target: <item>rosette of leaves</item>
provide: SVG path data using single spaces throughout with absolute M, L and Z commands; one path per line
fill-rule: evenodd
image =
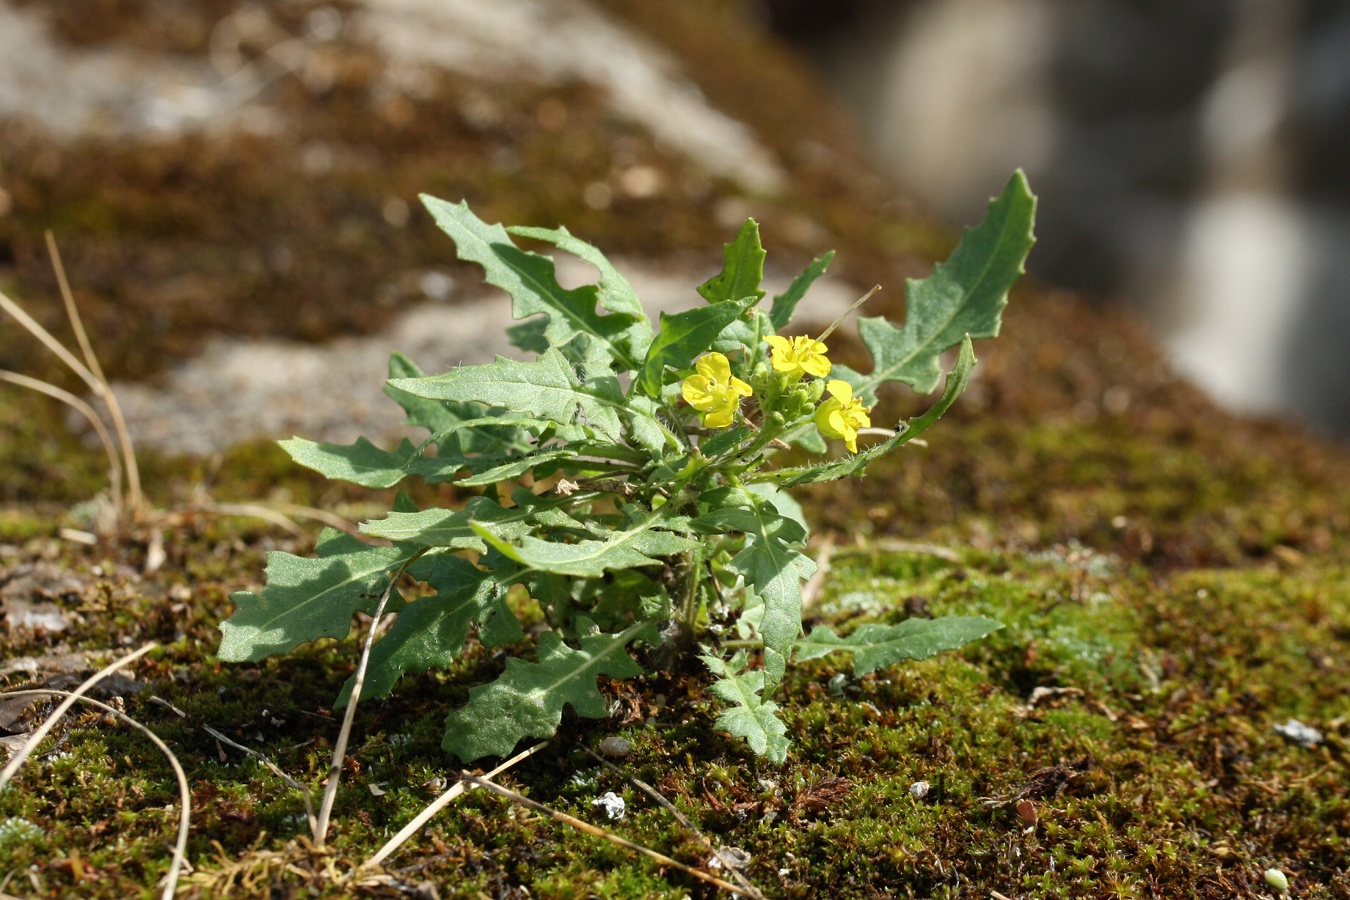
M 641 674 L 632 650 L 640 642 L 692 649 L 713 612 L 735 615 L 744 646 L 728 658 L 703 647 L 715 695 L 728 704 L 716 723 L 771 760 L 782 761 L 790 744 L 772 696 L 790 659 L 851 652 L 859 674 L 959 646 L 999 627 L 987 618 L 963 617 L 862 626 L 842 638 L 826 627 L 802 636 L 801 585 L 816 567 L 803 551 L 809 531 L 788 488 L 863 474 L 871 462 L 917 436 L 934 423 L 966 387 L 975 363 L 971 340 L 997 336 L 1007 296 L 1031 245 L 1034 200 L 1020 172 L 991 204 L 987 217 L 927 279 L 908 283 L 906 321 L 898 326 L 879 317 L 859 320 L 860 335 L 874 362 L 867 374 L 836 366 L 833 372 L 870 406 L 884 383 L 902 382 L 925 394 L 938 388 L 943 352 L 959 348 L 933 407 L 856 453 L 832 459 L 799 398 L 790 402 L 766 365 L 765 338 L 787 327 L 799 302 L 831 261 L 824 255 L 766 305 L 762 283 L 764 255 L 753 219 L 725 249 L 723 271 L 697 289 L 706 304 L 650 322 L 630 285 L 598 250 L 565 230 L 488 225 L 462 204 L 422 197 L 438 225 L 454 240 L 460 257 L 483 267 L 487 281 L 510 294 L 516 320 L 510 339 L 529 359 L 502 359 L 427 376 L 402 354 L 392 356 L 386 390 L 426 438 L 385 450 L 363 439 L 343 446 L 293 439 L 281 443 L 296 461 L 333 478 L 384 489 L 411 477 L 480 492 L 460 508 L 418 508 L 402 495 L 388 515 L 360 525 L 372 543 L 331 531 L 320 536 L 313 559 L 273 551 L 261 593 L 237 592 L 218 655 L 225 660 L 258 660 L 318 639 L 346 637 L 356 612 L 372 612 L 388 589 L 397 619 L 373 646 L 364 693 L 386 695 L 402 674 L 450 664 L 473 638 L 489 649 L 523 641 L 523 628 L 508 598 L 527 598 L 543 610 L 548 626 L 527 656 L 510 655 L 499 678 L 471 689 L 467 704 L 448 713 L 443 746 L 464 760 L 509 754 L 521 739 L 551 736 L 568 705 L 580 716 L 607 716 L 600 680 Z M 707 352 L 725 355 L 735 377 L 758 387 L 728 427 L 709 430 L 681 399 L 680 384 Z M 550 244 L 595 266 L 596 283 L 568 290 L 557 282 L 552 258 L 520 248 L 515 238 Z M 818 457 L 812 464 L 774 468 L 774 449 L 795 444 Z

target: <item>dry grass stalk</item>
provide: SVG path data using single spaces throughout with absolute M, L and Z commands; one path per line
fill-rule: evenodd
M 467 790 L 465 782 L 461 780 L 455 782 L 434 801 L 426 807 L 367 861 L 361 865 L 353 876 L 362 870 L 378 866 L 403 844 L 424 827 L 437 813 Z M 545 747 L 549 742 L 545 741 L 517 754 L 486 774 L 485 778 L 494 778 Z
M 79 685 L 33 733 L 23 747 L 19 749 L 0 773 L 0 790 L 4 787 L 51 730 L 55 724 L 83 695 L 100 681 L 156 648 L 159 644 L 152 642 L 106 666 Z
M 317 822 L 314 826 L 314 842 L 317 849 L 323 849 L 341 775 L 342 766 L 367 670 L 369 659 L 382 616 L 397 582 L 401 579 L 411 565 L 422 555 L 420 551 L 406 561 L 390 579 L 374 613 L 368 630 L 356 671 L 353 677 L 353 687 L 347 702 L 347 707 L 334 749 L 325 791 L 318 812 Z
M 465 771 L 461 775 L 462 780 L 474 786 L 482 787 L 518 804 L 537 811 L 586 833 L 598 837 L 647 856 L 662 865 L 677 869 L 695 878 L 732 893 L 747 896 L 754 896 L 750 891 L 687 865 L 656 851 L 627 840 L 603 829 L 526 797 L 487 779 Z

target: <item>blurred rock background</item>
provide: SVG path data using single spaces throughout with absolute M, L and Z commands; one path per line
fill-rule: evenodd
M 803 132 L 788 161 L 750 124 L 713 103 L 689 73 L 697 66 L 729 91 L 760 91 L 646 36 L 639 5 L 429 0 L 211 2 L 188 4 L 150 0 L 0 2 L 0 284 L 54 331 L 65 332 L 42 231 L 54 231 L 83 309 L 141 446 L 202 454 L 243 440 L 292 434 L 345 441 L 398 428 L 400 411 L 380 393 L 388 351 L 402 348 L 431 372 L 508 351 L 509 304 L 482 284 L 481 271 L 457 263 L 452 243 L 431 226 L 416 197 L 421 192 L 470 203 L 488 221 L 566 226 L 617 256 L 654 310 L 699 302 L 693 288 L 720 265 L 720 247 L 750 214 L 761 216 L 778 265 L 770 280 L 779 285 L 840 237 L 800 209 L 803 195 L 822 195 L 862 231 L 856 184 L 879 187 L 813 134 L 838 134 L 809 79 L 792 72 L 761 28 L 722 3 L 693 4 L 661 25 L 692 47 L 725 24 L 727 44 L 764 57 L 760 78 L 779 79 L 780 104 L 763 117 L 799 123 Z M 84 390 L 16 326 L 0 324 L 0 368 L 43 375 L 68 388 Z M 863 291 L 836 278 L 815 291 L 807 315 L 826 321 Z M 588 277 L 583 264 L 564 273 L 578 282 Z
M 1137 0 L 764 0 L 762 10 L 773 27 L 810 55 L 853 110 L 868 136 L 877 164 L 930 210 L 951 221 L 968 221 L 1013 165 L 1026 168 L 1043 201 L 1032 270 L 1055 283 L 1129 303 L 1149 320 L 1176 366 L 1233 410 L 1298 417 L 1341 435 L 1350 434 L 1350 115 L 1350 4 L 1340 0 L 1210 0 L 1182 3 Z
M 293 435 L 344 441 L 398 429 L 398 411 L 380 393 L 384 357 L 401 348 L 430 371 L 500 353 L 504 304 L 421 212 L 418 192 L 467 201 L 488 221 L 567 227 L 615 256 L 649 303 L 667 308 L 698 302 L 692 288 L 719 268 L 721 248 L 748 215 L 759 219 L 777 286 L 829 248 L 841 251 L 827 281 L 814 290 L 804 314 L 823 323 L 876 282 L 885 287 L 868 311 L 901 316 L 904 278 L 924 274 L 1019 165 L 1042 197 L 1036 269 L 1045 279 L 1111 295 L 1144 292 L 1176 327 L 1169 338 L 1178 365 L 1203 377 L 1193 346 L 1243 352 L 1218 395 L 1248 411 L 1286 411 L 1297 393 L 1304 412 L 1334 426 L 1341 382 L 1326 374 L 1341 343 L 1335 291 L 1298 287 L 1333 282 L 1342 257 L 1314 243 L 1327 237 L 1308 197 L 1345 197 L 1344 184 L 1304 181 L 1290 114 L 1266 79 L 1219 90 L 1250 54 L 1290 83 L 1311 0 L 1279 16 L 1259 4 L 1177 8 L 1019 0 L 797 5 L 703 0 L 659 7 L 637 0 L 268 0 L 0 0 L 0 286 L 61 334 L 63 314 L 41 234 L 50 228 L 64 252 L 76 295 L 143 447 L 205 455 L 242 440 Z M 980 379 L 962 405 L 969 415 L 1066 416 L 1079 423 L 1144 414 L 1167 395 L 1171 415 L 1192 407 L 1126 316 L 1094 311 L 1069 294 L 1026 287 L 1009 312 L 1008 340 L 981 349 Z M 7 322 L 0 326 L 0 367 L 83 389 L 37 344 Z M 22 448 L 50 435 L 51 402 L 6 393 L 0 419 Z M 856 124 L 823 87 L 805 52 L 859 105 Z M 1246 122 L 1248 152 L 1224 155 L 1218 136 Z M 1325 63 L 1318 110 L 1340 103 L 1333 64 Z M 1328 132 L 1309 132 L 1308 148 L 1335 139 L 1328 118 L 1308 117 Z M 1260 299 L 1321 297 L 1325 312 Z M 1237 314 L 1211 312 L 1215 296 L 1255 307 Z M 1213 319 L 1238 330 L 1225 336 L 1199 328 Z M 19 454 L 37 484 L 50 472 Z M 1304 261 L 1300 285 L 1279 280 Z M 792 52 L 772 27 L 807 49 Z

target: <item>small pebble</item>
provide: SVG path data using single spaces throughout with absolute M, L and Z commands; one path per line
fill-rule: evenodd
M 910 785 L 909 792 L 914 799 L 919 800 L 923 799 L 930 793 L 931 786 L 928 781 L 917 781 Z
M 746 868 L 752 860 L 752 856 L 742 849 L 735 847 L 720 847 L 708 862 L 708 868 L 715 869 L 741 870 Z
M 1322 742 L 1324 736 L 1317 729 L 1307 725 L 1296 719 L 1291 718 L 1285 724 L 1272 726 L 1274 731 L 1305 748 L 1314 748 Z
M 598 807 L 602 809 L 610 821 L 620 820 L 625 817 L 626 807 L 624 799 L 611 791 L 604 794 L 599 798 L 592 801 L 593 807 Z
M 629 755 L 633 746 L 632 742 L 618 736 L 609 736 L 600 741 L 598 745 L 599 752 L 603 755 L 614 758 L 623 758 Z

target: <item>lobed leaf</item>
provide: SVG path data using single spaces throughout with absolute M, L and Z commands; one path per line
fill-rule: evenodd
M 276 442 L 291 456 L 292 460 L 331 479 L 341 480 L 373 488 L 387 488 L 393 486 L 412 473 L 418 462 L 424 459 L 421 450 L 405 438 L 394 451 L 385 451 L 361 436 L 351 445 L 320 443 L 297 437 Z
M 319 558 L 306 558 L 279 551 L 269 551 L 266 569 L 266 585 L 261 593 L 242 591 L 230 595 L 237 609 L 220 627 L 222 639 L 217 655 L 227 661 L 258 661 L 271 655 L 287 653 L 298 645 L 325 637 L 342 638 L 349 633 L 354 612 L 373 610 L 393 573 L 422 550 L 407 544 L 374 548 L 333 529 L 325 529 L 316 547 Z
M 494 682 L 471 689 L 468 703 L 450 714 L 446 720 L 447 730 L 441 746 L 467 762 L 486 756 L 507 756 L 521 739 L 551 737 L 560 723 L 564 705 L 571 705 L 580 717 L 603 718 L 609 715 L 608 706 L 597 685 L 597 677 L 628 678 L 643 674 L 642 668 L 630 657 L 626 646 L 653 627 L 644 620 L 617 634 L 594 633 L 581 637 L 579 649 L 568 647 L 554 631 L 539 635 L 535 664 L 518 658 L 507 658 L 505 672 Z
M 518 248 L 502 225 L 488 225 L 471 212 L 467 203 L 452 204 L 424 194 L 420 197 L 439 227 L 454 240 L 460 258 L 483 266 L 488 283 L 507 291 L 513 299 L 513 315 L 519 319 L 541 314 L 548 316 L 544 334 L 554 348 L 563 348 L 581 336 L 587 346 L 600 345 L 617 370 L 636 370 L 642 352 L 637 348 L 650 332 L 650 325 L 631 310 L 603 315 L 597 312 L 598 290 L 592 285 L 570 290 L 562 288 L 557 281 L 553 261 L 547 257 Z M 561 230 L 549 233 L 564 243 L 584 244 Z M 614 299 L 618 290 L 611 280 L 609 298 Z
M 743 506 L 724 506 L 714 509 L 695 520 L 695 527 L 704 531 L 738 531 L 746 534 L 746 545 L 727 564 L 727 568 L 743 576 L 761 598 L 764 606 L 759 630 L 764 642 L 764 666 L 766 690 L 770 693 L 782 679 L 794 643 L 801 633 L 802 600 L 801 583 L 816 571 L 815 563 L 795 548 L 805 541 L 806 531 L 798 522 L 779 513 L 770 500 L 743 494 L 750 502 Z
M 608 571 L 661 564 L 662 558 L 694 550 L 699 546 L 697 542 L 665 530 L 665 517 L 658 511 L 630 528 L 612 532 L 607 540 L 585 540 L 568 543 L 543 540 L 527 534 L 514 538 L 503 537 L 495 525 L 472 523 L 475 533 L 500 553 L 528 570 L 546 572 L 579 578 L 598 578 Z
M 622 440 L 624 414 L 632 413 L 614 379 L 609 379 L 583 384 L 569 360 L 555 346 L 529 363 L 498 356 L 492 364 L 459 367 L 437 376 L 390 381 L 391 385 L 410 394 L 433 399 L 478 403 L 540 417 L 565 426 L 581 420 L 586 426 L 615 441 Z
M 455 481 L 455 485 L 467 487 L 490 485 L 500 481 L 513 480 L 534 469 L 556 461 L 572 458 L 578 455 L 578 449 L 567 447 L 555 447 L 519 457 L 461 479 Z
M 1023 264 L 1034 241 L 1032 230 L 1036 201 L 1020 171 L 1013 175 L 1002 194 L 991 202 L 987 216 L 978 227 L 967 229 L 947 262 L 939 263 L 927 279 L 907 281 L 907 308 L 904 326 L 899 329 L 882 317 L 859 319 L 859 334 L 874 360 L 872 371 L 864 376 L 842 366 L 836 367 L 836 376 L 850 382 L 865 405 L 876 403 L 876 387 L 890 381 L 903 381 L 921 393 L 931 393 L 941 376 L 939 356 L 968 335 L 973 338 L 997 337 L 1010 288 L 1023 271 Z
M 470 499 L 461 510 L 430 508 L 415 512 L 392 511 L 384 518 L 361 523 L 359 530 L 372 536 L 429 547 L 483 551 L 488 548 L 473 527 L 475 523 L 491 524 L 497 537 L 510 540 L 524 535 L 539 527 L 584 527 L 561 509 L 567 502 L 566 498 L 535 499 L 508 509 L 489 496 L 478 496 Z
M 922 660 L 941 652 L 958 648 L 1002 628 L 1001 623 L 982 617 L 945 616 L 932 619 L 907 619 L 895 625 L 869 623 L 858 626 L 849 636 L 840 638 L 829 626 L 818 626 L 805 638 L 797 642 L 797 659 L 804 660 L 818 658 L 834 652 L 846 651 L 853 653 L 855 677 L 860 677 L 905 659 Z
M 485 645 L 489 647 L 520 640 L 523 634 L 519 621 L 505 603 L 505 588 L 489 573 L 461 558 L 440 554 L 419 559 L 410 569 L 410 575 L 434 587 L 436 594 L 417 599 L 400 610 L 392 627 L 372 647 L 362 694 L 366 698 L 387 696 L 402 674 L 447 666 L 461 654 L 471 626 L 479 625 Z M 349 700 L 355 675 L 344 685 L 335 705 L 342 708 Z
M 752 296 L 756 303 L 766 295 L 760 286 L 763 279 L 763 265 L 766 254 L 762 246 L 756 221 L 748 218 L 733 241 L 724 245 L 724 264 L 721 272 L 697 288 L 697 292 L 711 304 L 743 300 Z
M 406 424 L 426 429 L 433 434 L 448 434 L 462 419 L 476 416 L 479 411 L 476 406 L 468 416 L 464 409 L 444 402 L 420 397 L 397 388 L 387 381 L 383 391 L 402 406 L 407 414 Z M 424 373 L 411 359 L 399 352 L 393 352 L 390 357 L 388 371 L 390 380 L 423 377 Z
M 654 335 L 650 322 L 635 291 L 623 275 L 615 268 L 598 248 L 574 236 L 564 227 L 553 229 L 515 226 L 505 229 L 511 234 L 551 243 L 595 267 L 601 275 L 596 285 L 598 305 L 611 312 L 631 316 L 638 321 L 624 334 L 636 358 L 642 358 Z
M 736 737 L 745 739 L 755 753 L 779 765 L 785 761 L 790 742 L 786 737 L 786 726 L 777 716 L 778 707 L 772 701 L 764 699 L 765 675 L 763 670 L 741 671 L 746 666 L 746 654 L 741 650 L 728 662 L 713 654 L 704 654 L 699 657 L 717 678 L 712 687 L 713 693 L 725 702 L 733 705 L 719 714 L 714 726 Z

